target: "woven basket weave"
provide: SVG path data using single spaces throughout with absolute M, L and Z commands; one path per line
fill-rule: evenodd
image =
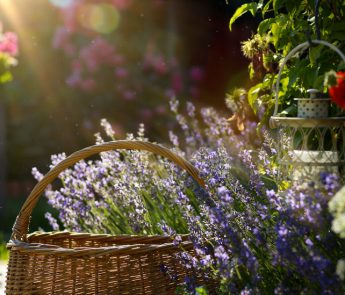
M 6 287 L 6 294 L 174 294 L 177 287 L 188 273 L 180 264 L 175 254 L 180 251 L 172 242 L 171 237 L 161 236 L 116 236 L 95 234 L 64 232 L 37 233 L 27 234 L 32 211 L 45 188 L 64 170 L 80 160 L 101 152 L 117 149 L 132 149 L 149 151 L 167 158 L 188 172 L 200 185 L 204 187 L 204 182 L 198 175 L 197 169 L 184 159 L 164 147 L 151 143 L 139 141 L 114 141 L 86 148 L 72 154 L 48 172 L 34 188 L 20 211 L 15 222 L 11 239 L 7 246 L 10 250 Z M 192 253 L 192 245 L 185 236 L 182 243 L 184 249 Z

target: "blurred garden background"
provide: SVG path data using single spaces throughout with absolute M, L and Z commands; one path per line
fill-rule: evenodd
M 35 183 L 30 168 L 36 167 L 45 172 L 49 170 L 50 155 L 62 152 L 70 153 L 81 148 L 94 144 L 94 134 L 99 131 L 101 118 L 107 118 L 116 132 L 117 138 L 124 138 L 127 132 L 136 132 L 140 123 L 144 123 L 147 135 L 152 142 L 168 143 L 168 129 L 173 129 L 176 123 L 169 109 L 169 99 L 175 95 L 181 102 L 191 101 L 198 106 L 213 106 L 230 118 L 231 113 L 225 106 L 224 98 L 228 92 L 238 85 L 246 86 L 248 61 L 241 54 L 241 42 L 248 39 L 256 28 L 256 18 L 243 16 L 229 31 L 229 19 L 242 1 L 204 0 L 108 0 L 101 1 L 47 0 L 0 0 L 0 18 L 3 36 L 12 31 L 18 39 L 12 41 L 17 44 L 16 66 L 11 67 L 12 81 L 1 84 L 0 169 L 0 239 L 7 240 L 20 207 Z M 46 200 L 42 200 L 35 212 L 32 222 L 32 230 L 45 225 Z
M 159 271 L 178 283 L 182 294 L 205 294 L 209 291 L 219 294 L 345 294 L 345 147 L 345 0 L 247 0 L 34 0 L 0 0 L 0 260 L 7 260 L 5 244 L 11 233 L 11 228 L 22 204 L 35 184 L 44 174 L 74 151 L 109 140 L 126 139 L 143 147 L 146 141 L 157 142 L 186 158 L 193 164 L 206 185 L 203 190 L 172 163 L 161 157 L 138 151 L 109 152 L 87 161 L 80 161 L 59 175 L 59 187 L 49 185 L 38 204 L 30 201 L 16 224 L 12 251 L 21 252 L 19 241 L 24 239 L 31 204 L 35 207 L 29 230 L 61 230 L 110 234 L 169 235 L 181 252 L 176 256 L 184 269 L 193 271 L 180 277 L 164 265 Z M 195 255 L 185 250 L 182 234 L 187 234 Z M 23 291 L 21 282 L 8 285 Z M 62 291 L 66 287 L 63 280 L 56 280 Z M 41 281 L 41 275 L 36 272 L 35 283 Z M 311 106 L 299 103 L 308 100 Z

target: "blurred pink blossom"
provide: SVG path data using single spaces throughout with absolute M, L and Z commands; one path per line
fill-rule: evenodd
M 123 96 L 125 100 L 130 101 L 134 100 L 136 97 L 136 92 L 131 90 L 127 90 L 123 92 Z
M 160 115 L 164 115 L 166 112 L 166 106 L 164 105 L 160 105 L 155 108 L 155 112 Z
M 111 62 L 112 64 L 116 66 L 119 66 L 123 64 L 125 60 L 124 56 L 120 54 L 116 54 L 112 57 Z
M 150 109 L 146 108 L 145 108 L 141 110 L 141 114 L 144 119 L 147 120 L 151 119 L 153 115 L 153 113 Z
M 67 56 L 73 56 L 75 54 L 76 50 L 77 49 L 73 46 L 75 45 L 69 44 L 67 44 L 63 49 Z
M 115 47 L 107 41 L 100 37 L 95 38 L 90 44 L 84 47 L 80 51 L 80 57 L 84 62 L 89 72 L 95 72 L 103 65 L 109 65 L 109 61 L 112 61 L 113 57 L 115 53 Z
M 76 87 L 80 86 L 81 82 L 81 76 L 79 72 L 73 72 L 66 80 L 66 84 L 70 86 L 71 87 Z
M 123 10 L 129 7 L 130 6 L 132 1 L 130 0 L 112 0 L 112 2 L 118 9 Z
M 146 52 L 137 58 L 133 58 L 129 50 L 115 38 L 106 38 L 101 35 L 96 35 L 82 26 L 80 20 L 84 5 L 91 3 L 106 3 L 114 6 L 122 14 L 122 10 L 128 9 L 136 1 L 130 0 L 76 0 L 68 7 L 59 9 L 63 17 L 63 28 L 58 28 L 52 41 L 53 47 L 62 50 L 71 61 L 71 74 L 66 81 L 67 84 L 85 91 L 92 91 L 103 78 L 106 71 L 113 73 L 113 77 L 116 82 L 112 84 L 113 90 L 123 99 L 127 101 L 134 101 L 138 95 L 150 88 L 156 93 L 157 89 L 169 97 L 181 94 L 183 90 L 187 90 L 194 96 L 199 95 L 197 86 L 204 76 L 202 68 L 194 66 L 186 74 L 176 57 L 167 58 L 158 45 L 155 37 L 146 44 Z M 144 116 L 149 117 L 155 114 L 162 114 L 166 111 L 161 105 L 144 111 Z M 152 0 L 157 7 L 164 4 L 164 0 Z M 123 44 L 127 42 L 127 35 L 123 41 Z M 155 87 L 150 86 L 154 81 Z M 115 44 L 121 44 L 118 48 Z M 90 42 L 85 44 L 84 40 Z M 97 91 L 104 89 L 100 87 Z
M 18 38 L 16 34 L 12 32 L 5 32 L 0 38 L 0 52 L 3 52 L 8 54 L 12 56 L 16 56 L 18 53 Z
M 168 71 L 168 67 L 163 57 L 161 56 L 157 56 L 154 61 L 153 66 L 154 69 L 158 74 L 163 75 L 167 73 Z
M 120 68 L 116 68 L 115 73 L 116 77 L 120 78 L 124 78 L 128 77 L 129 74 L 127 69 L 122 67 L 118 67 Z
M 182 90 L 183 86 L 183 82 L 182 77 L 180 73 L 174 73 L 172 76 L 171 80 L 171 84 L 172 88 L 174 91 L 174 93 L 180 93 Z
M 86 78 L 88 79 L 83 80 L 81 84 L 81 88 L 85 91 L 89 92 L 94 90 L 96 85 L 95 80 L 91 78 Z
M 70 32 L 74 32 L 77 31 L 78 27 L 78 18 L 77 16 L 80 8 L 82 4 L 80 1 L 73 1 L 72 4 L 65 8 L 60 9 L 63 18 L 64 24 L 64 25 Z
M 146 70 L 152 67 L 152 66 L 154 62 L 154 58 L 152 53 L 150 52 L 146 52 L 143 59 L 143 69 Z
M 72 56 L 75 52 L 76 50 L 74 46 L 70 41 L 70 38 L 71 34 L 68 29 L 64 28 L 65 27 L 61 27 L 57 29 L 54 35 L 52 44 L 54 49 L 62 49 L 68 56 Z
M 59 27 L 55 32 L 52 44 L 53 44 L 53 48 L 58 49 L 62 48 L 68 43 L 69 43 L 70 32 L 64 27 Z
M 200 92 L 199 88 L 195 87 L 196 86 L 192 86 L 189 88 L 189 92 L 191 96 L 191 97 L 196 98 L 198 98 L 200 96 Z
M 199 67 L 195 66 L 190 69 L 190 76 L 193 81 L 201 81 L 204 77 L 204 70 Z
M 176 95 L 175 91 L 173 89 L 169 88 L 165 91 L 165 96 L 169 98 L 175 97 Z
M 179 63 L 176 57 L 172 57 L 169 61 L 169 64 L 171 68 L 175 68 L 179 67 Z
M 75 72 L 81 73 L 82 69 L 82 64 L 80 60 L 76 59 L 72 61 L 71 66 L 72 71 Z

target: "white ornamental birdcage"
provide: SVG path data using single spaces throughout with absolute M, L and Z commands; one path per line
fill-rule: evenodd
M 275 104 L 274 114 L 270 119 L 270 126 L 277 129 L 277 146 L 279 170 L 279 179 L 284 180 L 299 181 L 303 182 L 308 181 L 318 182 L 320 178 L 320 173 L 324 172 L 335 173 L 344 181 L 345 171 L 345 153 L 344 149 L 345 139 L 345 117 L 329 117 L 329 107 L 330 99 L 318 97 L 318 91 L 314 89 L 309 89 L 310 98 L 296 98 L 298 110 L 297 117 L 284 117 L 282 114 L 278 113 L 279 87 L 282 70 L 289 59 L 299 51 L 304 51 L 310 46 L 310 42 L 305 42 L 296 47 L 285 57 L 279 71 L 276 83 Z M 323 40 L 313 40 L 311 44 L 319 44 L 327 46 L 336 51 L 345 63 L 345 56 L 337 47 Z

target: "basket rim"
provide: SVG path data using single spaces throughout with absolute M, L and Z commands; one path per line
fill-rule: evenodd
M 130 255 L 135 255 L 147 253 L 155 251 L 169 251 L 173 252 L 180 251 L 182 248 L 187 250 L 192 248 L 193 246 L 192 242 L 187 240 L 188 235 L 183 235 L 183 241 L 177 245 L 171 240 L 171 242 L 166 242 L 167 239 L 172 239 L 172 236 L 154 235 L 146 236 L 124 235 L 114 236 L 106 234 L 92 234 L 61 231 L 59 232 L 35 232 L 28 235 L 28 238 L 33 237 L 46 237 L 54 239 L 62 238 L 81 239 L 90 238 L 96 240 L 104 239 L 108 242 L 132 239 L 139 242 L 137 243 L 95 247 L 97 246 L 85 247 L 76 247 L 68 248 L 47 243 L 38 243 L 26 242 L 19 240 L 10 240 L 7 244 L 7 248 L 11 251 L 17 251 L 29 254 L 38 255 L 73 256 L 71 257 L 88 256 L 117 255 L 123 254 Z M 140 241 L 147 240 L 152 243 L 140 243 Z M 164 243 L 156 243 L 161 241 Z
M 134 238 L 157 239 L 163 239 L 172 238 L 171 236 L 165 235 L 139 235 L 123 234 L 119 234 L 115 235 L 109 234 L 89 233 L 85 232 L 77 232 L 65 230 L 59 231 L 35 231 L 27 235 L 28 239 L 37 237 L 40 238 L 46 237 L 59 238 L 72 237 L 73 239 L 84 238 L 92 238 L 93 240 L 100 239 L 116 239 L 116 240 L 128 238 Z M 183 238 L 187 238 L 190 236 L 187 234 L 178 234 Z

